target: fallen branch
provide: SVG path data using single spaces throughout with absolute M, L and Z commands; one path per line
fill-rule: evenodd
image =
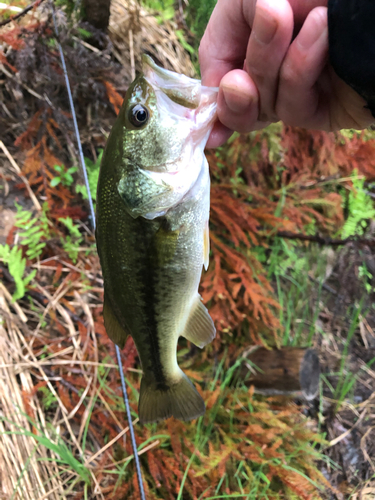
M 40 5 L 44 0 L 36 0 L 30 4 L 22 10 L 16 14 L 7 19 L 4 20 L 0 22 L 0 27 L 1 27 L 9 23 L 18 19 L 23 16 L 35 7 Z
M 283 238 L 290 239 L 313 242 L 317 243 L 321 245 L 332 246 L 341 246 L 350 243 L 365 244 L 371 247 L 375 247 L 375 238 L 366 238 L 355 236 L 351 236 L 347 238 L 343 239 L 334 239 L 330 237 L 325 237 L 318 235 L 308 235 L 300 233 L 294 233 L 287 231 L 280 231 L 276 233 L 276 236 Z

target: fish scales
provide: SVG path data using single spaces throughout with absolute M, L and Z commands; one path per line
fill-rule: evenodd
M 191 420 L 204 413 L 204 401 L 178 365 L 176 351 L 179 336 L 184 336 L 201 347 L 211 341 L 215 334 L 215 328 L 197 292 L 203 263 L 207 263 L 208 243 L 209 187 L 210 183 L 207 163 L 203 153 L 203 148 L 214 119 L 216 94 L 212 93 L 206 101 L 209 113 L 196 136 L 202 135 L 198 148 L 188 144 L 195 122 L 199 121 L 199 102 L 194 113 L 190 99 L 183 107 L 183 92 L 178 85 L 180 76 L 160 69 L 146 57 L 146 71 L 156 73 L 159 82 L 169 84 L 165 103 L 162 90 L 158 89 L 153 96 L 151 84 L 141 76 L 129 90 L 104 152 L 99 179 L 97 199 L 97 246 L 103 272 L 105 296 L 103 312 L 107 334 L 122 348 L 129 333 L 134 339 L 143 369 L 139 406 L 140 420 L 145 423 L 174 416 L 183 420 Z M 150 126 L 155 117 L 167 124 L 162 112 L 162 105 L 169 105 L 169 99 L 186 122 L 185 130 L 177 130 L 176 135 L 183 141 L 170 149 L 172 138 L 156 130 L 144 135 L 144 149 L 135 149 L 132 137 L 139 143 L 139 130 L 126 123 L 128 114 L 140 103 L 147 110 Z M 173 104 L 173 83 L 178 92 Z M 157 143 L 154 155 L 151 142 Z M 172 153 L 174 162 L 167 162 Z M 143 151 L 148 152 L 140 159 Z M 170 132 L 176 131 L 176 124 Z M 188 79 L 190 86 L 194 80 Z

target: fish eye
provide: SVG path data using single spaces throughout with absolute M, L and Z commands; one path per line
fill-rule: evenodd
M 130 109 L 129 117 L 129 121 L 131 122 L 133 126 L 137 127 L 141 127 L 147 123 L 149 117 L 149 113 L 146 107 L 142 106 L 141 104 L 137 104 Z

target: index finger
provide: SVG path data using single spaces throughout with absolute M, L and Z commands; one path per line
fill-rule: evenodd
M 251 30 L 249 22 L 245 18 L 243 10 L 243 0 L 218 0 L 214 9 L 199 47 L 199 58 L 203 84 L 209 86 L 218 86 L 222 77 L 227 73 L 233 69 L 242 68 L 246 55 L 247 44 Z M 249 0 L 254 12 L 256 0 Z

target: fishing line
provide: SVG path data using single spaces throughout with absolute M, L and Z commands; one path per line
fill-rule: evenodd
M 51 0 L 50 2 L 55 35 L 58 47 L 64 75 L 74 127 L 79 153 L 79 158 L 88 196 L 91 222 L 93 229 L 95 229 L 96 225 L 95 213 L 84 159 L 78 126 L 73 99 L 66 66 L 64 54 L 59 39 L 59 34 L 57 26 L 53 1 Z M 126 410 L 132 446 L 136 469 L 141 500 L 146 500 L 143 483 L 140 464 L 137 449 L 129 402 L 127 394 L 126 385 L 121 358 L 121 352 L 118 346 L 115 344 L 117 360 L 119 369 L 124 402 Z
M 54 6 L 52 0 L 51 0 L 52 16 L 53 21 L 56 40 L 58 47 L 64 75 L 69 101 L 70 106 L 72 114 L 74 130 L 76 136 L 78 149 L 79 153 L 79 160 L 81 165 L 81 169 L 83 174 L 88 196 L 90 215 L 92 226 L 94 230 L 96 225 L 95 214 L 93 203 L 91 195 L 85 163 L 82 149 L 79 131 L 77 121 L 73 100 L 66 66 L 65 59 L 63 52 L 62 47 L 59 40 L 59 35 L 56 20 Z

